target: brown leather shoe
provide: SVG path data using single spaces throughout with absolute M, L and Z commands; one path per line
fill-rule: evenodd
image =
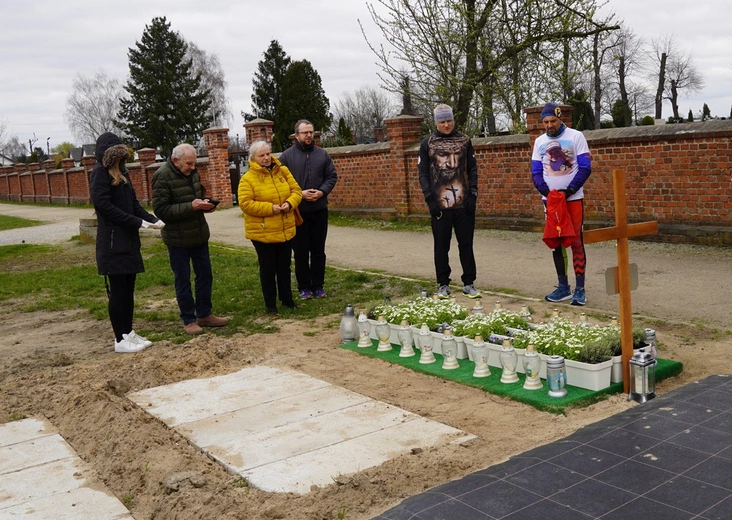
M 195 322 L 190 322 L 192 323 L 185 324 L 184 327 L 185 332 L 190 335 L 194 335 L 203 333 L 203 329 Z
M 225 326 L 229 323 L 227 318 L 218 317 L 212 314 L 206 317 L 197 319 L 197 324 L 202 327 L 220 327 Z

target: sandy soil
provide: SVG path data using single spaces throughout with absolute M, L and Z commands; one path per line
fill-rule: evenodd
M 48 418 L 84 460 L 88 462 L 111 491 L 127 505 L 136 519 L 360 519 L 370 518 L 414 494 L 500 462 L 513 455 L 560 438 L 581 427 L 636 405 L 619 395 L 585 408 L 569 411 L 566 416 L 553 415 L 470 388 L 426 376 L 338 348 L 337 316 L 325 316 L 315 322 L 281 322 L 281 334 L 223 337 L 208 333 L 177 346 L 163 341 L 136 355 L 117 355 L 112 352 L 108 322 L 91 320 L 86 312 L 23 313 L 20 302 L 3 302 L 0 331 L 0 423 L 22 415 Z M 469 432 L 479 437 L 463 445 L 442 447 L 404 456 L 376 468 L 361 472 L 303 496 L 267 493 L 248 487 L 187 443 L 183 438 L 126 400 L 125 393 L 187 379 L 228 373 L 253 364 L 291 368 Z M 712 305 L 690 305 L 688 301 L 704 300 L 702 287 L 687 287 L 675 298 L 665 296 L 665 282 L 655 292 L 659 305 L 674 307 L 669 313 L 675 320 L 648 321 L 658 331 L 662 356 L 684 362 L 683 375 L 661 383 L 660 394 L 715 373 L 729 373 L 726 358 L 732 344 L 730 317 Z M 359 268 L 375 268 L 406 275 L 431 274 L 431 247 L 410 250 L 403 234 L 371 233 L 367 239 L 383 241 L 381 247 L 365 249 L 380 255 L 362 256 L 364 233 L 334 231 L 329 238 L 329 261 Z M 542 270 L 538 281 L 526 276 L 540 255 L 543 263 L 550 264 L 549 251 L 536 248 L 522 257 L 480 256 L 478 269 L 494 280 L 478 286 L 512 288 L 530 297 L 542 294 L 530 288 L 549 279 Z M 729 279 L 729 250 L 693 249 L 703 255 L 705 284 L 715 290 Z M 669 274 L 689 253 L 689 249 L 667 249 L 641 246 L 653 265 L 647 268 Z M 526 247 L 519 238 L 491 235 L 491 248 L 500 251 Z M 614 314 L 614 303 L 602 308 L 598 289 L 593 309 L 582 309 L 600 316 Z M 518 306 L 523 300 L 485 295 L 484 306 L 499 298 L 505 306 Z M 554 305 L 531 301 L 536 316 L 550 312 Z M 639 300 L 654 301 L 653 291 L 645 287 Z M 649 302 L 645 313 L 663 317 Z M 563 312 L 569 315 L 580 310 L 562 304 Z M 217 226 L 221 235 L 226 226 Z

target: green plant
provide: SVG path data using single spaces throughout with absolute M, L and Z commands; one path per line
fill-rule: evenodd
M 436 330 L 445 323 L 449 324 L 467 317 L 468 311 L 458 303 L 448 300 L 434 300 L 430 298 L 420 297 L 401 303 L 383 303 L 376 306 L 369 311 L 369 316 L 373 319 L 383 315 L 387 322 L 398 324 L 405 320 L 412 325 L 419 326 L 424 323 L 432 330 Z
M 25 419 L 27 417 L 26 415 L 19 412 L 12 412 L 9 418 L 9 422 L 17 421 Z
M 517 313 L 503 309 L 497 309 L 486 315 L 471 315 L 462 320 L 457 320 L 453 323 L 455 330 L 455 335 L 473 338 L 479 334 L 487 340 L 491 334 L 508 335 L 508 328 L 529 330 L 529 323 L 524 317 Z
M 341 505 L 339 508 L 337 515 L 337 518 L 341 520 L 346 518 L 349 510 L 346 506 Z
M 242 477 L 237 479 L 233 482 L 233 486 L 236 488 L 250 488 L 249 483 L 247 479 Z
M 642 118 L 640 122 L 640 125 L 645 126 L 651 126 L 655 125 L 655 120 L 652 116 L 648 115 Z

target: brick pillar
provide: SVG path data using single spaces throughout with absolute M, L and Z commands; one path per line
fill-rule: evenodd
M 207 194 L 210 198 L 220 200 L 220 207 L 229 207 L 233 205 L 231 177 L 230 174 L 228 152 L 229 141 L 228 136 L 229 128 L 209 128 L 203 132 L 205 141 L 205 145 L 208 152 L 208 167 L 206 179 L 202 179 L 207 189 Z
M 13 166 L 0 166 L 0 197 L 4 200 L 10 200 L 10 183 L 9 178 L 13 171 Z
M 272 143 L 274 122 L 265 119 L 257 118 L 243 125 L 246 133 L 246 141 L 248 145 L 257 140 L 264 140 L 270 143 Z
M 30 192 L 24 191 L 24 196 L 27 197 L 27 201 L 35 202 L 36 192 L 34 178 L 34 173 L 40 169 L 40 163 L 35 162 L 27 164 L 27 171 L 25 177 L 29 183 Z M 22 197 L 21 200 L 25 200 Z
M 88 195 L 90 192 L 90 180 L 92 171 L 94 166 L 96 162 L 96 157 L 93 155 L 87 155 L 82 157 L 81 165 L 85 172 L 84 178 L 86 191 L 85 191 Z M 90 195 L 83 203 L 91 203 Z
M 406 115 L 401 115 L 394 118 L 385 120 L 390 149 L 389 160 L 394 167 L 394 176 L 392 190 L 394 194 L 394 204 L 398 216 L 405 216 L 409 215 L 410 185 L 410 178 L 414 178 L 414 171 L 410 171 L 410 166 L 405 154 L 406 148 L 420 142 L 422 117 Z
M 544 128 L 540 116 L 544 105 L 538 106 L 525 108 L 524 111 L 526 115 L 527 127 L 530 137 L 530 147 L 533 148 L 533 144 L 537 137 L 538 137 L 544 133 Z M 570 105 L 559 105 L 562 112 L 562 120 L 566 126 L 571 128 L 572 124 L 572 119 L 574 107 Z
M 12 166 L 14 172 L 14 176 L 17 183 L 17 187 L 16 192 L 11 194 L 10 200 L 18 201 L 22 201 L 23 193 L 21 175 L 27 171 L 27 165 L 23 163 L 18 163 Z
M 154 172 L 148 173 L 148 166 L 156 162 L 156 150 L 152 148 L 144 148 L 137 151 L 138 161 L 140 165 L 141 181 L 141 192 L 138 197 L 138 199 L 151 203 L 152 199 L 151 179 Z
M 64 179 L 66 204 L 68 204 L 70 200 L 70 191 L 68 170 L 75 167 L 75 161 L 71 158 L 64 158 L 61 162 L 61 167 L 64 172 Z
M 51 201 L 51 186 L 49 173 L 57 168 L 55 168 L 56 161 L 52 159 L 48 159 L 42 162 L 42 168 L 44 177 L 43 182 L 45 185 L 46 191 L 46 195 L 42 196 L 36 195 L 36 201 L 50 203 Z
M 378 128 L 374 128 L 374 133 L 375 141 L 378 142 L 384 142 L 385 140 L 385 128 L 383 127 L 376 127 Z

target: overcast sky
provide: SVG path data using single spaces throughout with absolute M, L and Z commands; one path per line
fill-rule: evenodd
M 51 148 L 63 140 L 78 144 L 64 121 L 66 103 L 76 73 L 89 77 L 102 67 L 109 76 L 126 83 L 128 71 L 127 51 L 140 39 L 145 26 L 156 16 L 166 16 L 173 29 L 208 52 L 217 54 L 225 72 L 234 120 L 230 125 L 232 134 L 244 135 L 240 110 L 251 110 L 251 81 L 258 62 L 272 39 L 277 39 L 293 60 L 308 59 L 321 76 L 324 90 L 332 105 L 344 94 L 367 85 L 377 87 L 379 83 L 375 58 L 362 37 L 358 19 L 362 21 L 370 38 L 381 41 L 363 0 L 226 0 L 111 0 L 94 2 L 89 0 L 2 0 L 2 17 L 0 21 L 0 120 L 7 124 L 7 133 L 16 135 L 25 142 L 35 133 L 41 146 L 49 135 Z M 607 7 L 639 35 L 647 38 L 673 32 L 681 48 L 692 53 L 699 71 L 703 73 L 706 85 L 703 91 L 692 98 L 681 98 L 680 113 L 685 116 L 691 108 L 696 115 L 707 102 L 713 115 L 729 117 L 732 104 L 732 2 L 728 0 L 610 0 Z M 664 103 L 664 118 L 672 114 L 670 104 Z

